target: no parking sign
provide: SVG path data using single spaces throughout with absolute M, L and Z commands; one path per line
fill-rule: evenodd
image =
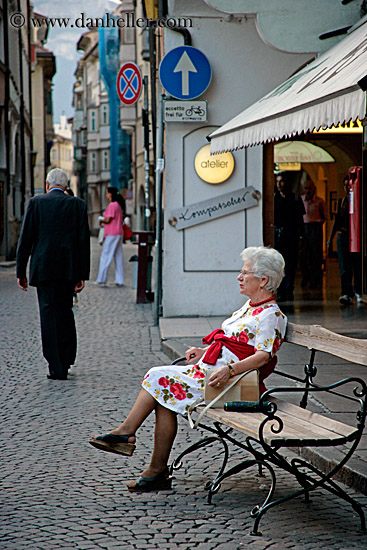
M 142 76 L 139 68 L 134 62 L 127 62 L 121 66 L 118 74 L 116 83 L 118 96 L 123 103 L 127 105 L 132 105 L 139 99 L 142 88 Z

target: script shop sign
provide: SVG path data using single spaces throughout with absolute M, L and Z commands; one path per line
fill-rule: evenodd
M 191 205 L 179 208 L 172 211 L 169 220 L 170 225 L 180 230 L 216 219 L 257 205 L 260 197 L 260 193 L 251 186 L 218 196 L 214 198 Z

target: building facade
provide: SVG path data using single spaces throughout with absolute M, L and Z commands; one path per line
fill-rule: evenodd
M 7 259 L 14 259 L 22 218 L 28 198 L 33 194 L 32 161 L 31 80 L 31 33 L 29 25 L 31 6 L 27 0 L 0 2 L 0 257 Z M 9 23 L 9 16 L 14 12 L 19 12 L 19 7 L 25 18 L 25 24 L 17 29 Z
M 98 51 L 98 29 L 94 29 L 82 35 L 78 42 L 77 48 L 84 53 L 78 64 L 75 74 L 77 81 L 74 85 L 74 94 L 73 103 L 75 111 L 72 123 L 75 161 L 74 168 L 78 181 L 78 195 L 88 201 L 89 222 L 92 232 L 96 233 L 99 226 L 98 217 L 104 208 L 104 192 L 110 181 L 110 133 L 108 96 L 102 79 L 100 75 L 100 67 Z
M 53 143 L 50 155 L 52 168 L 56 167 L 65 170 L 68 176 L 70 186 L 75 194 L 78 192 L 74 184 L 73 177 L 73 161 L 74 151 L 72 137 L 72 124 L 67 119 L 66 115 L 60 115 L 60 122 L 54 124 L 54 132 Z
M 217 128 L 255 102 L 325 50 L 340 40 L 340 36 L 332 35 L 324 41 L 319 36 L 359 20 L 361 7 L 357 2 L 338 6 L 328 0 L 321 2 L 309 1 L 307 11 L 301 17 L 297 5 L 289 0 L 279 2 L 279 11 L 268 3 L 249 0 L 230 0 L 226 1 L 192 0 L 184 3 L 172 0 L 168 4 L 167 18 L 190 19 L 193 25 L 188 30 L 191 45 L 204 53 L 210 63 L 212 74 L 210 85 L 198 99 L 207 101 L 208 117 L 205 123 L 187 122 L 183 123 L 167 121 L 165 125 L 165 177 L 163 279 L 163 316 L 198 315 L 225 315 L 241 306 L 236 278 L 240 263 L 239 253 L 247 246 L 269 244 L 265 232 L 271 232 L 272 217 L 267 215 L 267 210 L 272 208 L 273 182 L 264 188 L 264 166 L 273 174 L 274 167 L 266 162 L 267 148 L 261 145 L 233 151 L 234 169 L 231 175 L 221 183 L 213 184 L 200 177 L 195 167 L 195 159 L 198 152 L 208 143 L 206 137 Z M 206 205 L 213 204 L 221 207 L 225 197 L 243 189 L 255 194 L 255 203 L 242 210 L 181 229 L 176 222 L 177 210 L 196 207 L 196 213 L 202 212 Z M 164 33 L 164 51 L 168 52 L 185 44 L 185 36 L 176 29 L 165 28 Z M 324 175 L 316 173 L 321 183 Z M 308 174 L 315 176 L 310 167 Z
M 40 27 L 31 29 L 33 33 L 32 56 L 33 54 L 32 65 L 31 83 L 32 89 L 32 117 L 33 139 L 34 161 L 34 193 L 39 194 L 45 192 L 46 176 L 51 166 L 50 152 L 53 144 L 54 135 L 53 126 L 52 83 L 52 79 L 56 72 L 56 60 L 54 54 L 44 46 L 47 41 L 48 31 L 48 27 L 44 25 Z M 41 18 L 41 14 L 33 13 L 36 17 Z
M 48 30 L 46 26 L 35 28 L 29 23 L 34 15 L 32 6 L 28 0 L 0 2 L 0 257 L 11 260 L 15 257 L 18 238 L 23 217 L 28 199 L 35 194 L 44 192 L 46 172 L 50 167 L 50 153 L 53 137 L 52 102 L 52 79 L 56 70 L 56 64 L 54 54 L 45 48 Z

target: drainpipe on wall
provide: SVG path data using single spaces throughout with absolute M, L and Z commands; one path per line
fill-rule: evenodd
M 158 5 L 158 17 L 160 18 L 164 18 L 167 16 L 168 8 L 167 4 L 167 0 L 159 0 Z
M 29 65 L 28 78 L 29 100 L 29 114 L 30 118 L 29 122 L 30 126 L 30 158 L 29 162 L 30 172 L 30 193 L 32 197 L 34 194 L 34 172 L 33 153 L 34 155 L 33 148 L 33 135 L 32 112 L 32 97 L 31 74 L 31 68 L 32 64 L 31 55 L 31 38 L 30 25 L 28 25 L 28 51 L 30 56 Z M 29 0 L 27 2 L 27 12 L 30 13 L 30 4 Z
M 162 277 L 163 255 L 163 184 L 164 158 L 164 135 L 163 106 L 164 96 L 162 87 L 159 81 L 157 83 L 158 87 L 159 99 L 156 124 L 156 153 L 155 176 L 156 208 L 156 234 L 155 277 L 154 301 L 153 316 L 153 323 L 156 327 L 159 322 L 159 318 L 162 314 Z M 161 20 L 167 16 L 167 0 L 159 0 L 158 15 Z M 156 36 L 157 44 L 155 60 L 159 63 L 162 57 L 160 38 Z
M 5 143 L 5 174 L 4 197 L 4 242 L 5 244 L 4 251 L 6 259 L 8 259 L 9 251 L 9 238 L 8 215 L 8 196 L 10 193 L 10 136 L 9 113 L 9 105 L 10 93 L 9 80 L 10 76 L 9 65 L 9 44 L 8 23 L 7 2 L 3 2 L 3 13 L 4 17 L 3 21 L 4 29 L 4 57 L 6 70 L 5 75 L 4 121 Z
M 24 89 L 23 66 L 22 43 L 22 38 L 21 31 L 22 29 L 21 26 L 18 30 L 18 39 L 19 61 L 20 85 L 20 132 L 21 154 L 21 217 L 24 213 L 25 199 L 25 180 L 26 176 L 25 153 L 25 138 L 24 134 L 25 130 L 24 98 Z M 18 0 L 17 5 L 18 12 L 20 13 L 21 9 L 20 0 Z
M 156 128 L 157 106 L 156 84 L 157 76 L 156 59 L 155 36 L 155 29 L 149 24 L 149 48 L 150 70 L 150 80 L 151 102 L 152 133 L 153 151 L 153 164 L 155 167 L 156 161 L 156 150 L 157 146 L 156 141 Z
M 192 44 L 192 40 L 191 33 L 184 27 L 176 26 L 178 27 L 173 27 L 168 30 L 170 30 L 176 32 L 180 34 L 184 37 L 184 45 L 187 46 L 191 46 Z

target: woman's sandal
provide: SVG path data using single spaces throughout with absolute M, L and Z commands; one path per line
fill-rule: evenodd
M 98 449 L 109 452 L 126 456 L 131 456 L 133 453 L 136 445 L 128 442 L 129 437 L 133 436 L 136 434 L 122 435 L 117 435 L 109 433 L 108 434 L 96 436 L 92 436 L 89 442 L 90 444 Z
M 141 477 L 136 481 L 132 481 L 127 483 L 127 487 L 130 492 L 146 492 L 164 490 L 168 490 L 172 488 L 172 481 L 173 477 L 169 475 L 168 467 L 157 475 L 151 478 L 145 478 Z

